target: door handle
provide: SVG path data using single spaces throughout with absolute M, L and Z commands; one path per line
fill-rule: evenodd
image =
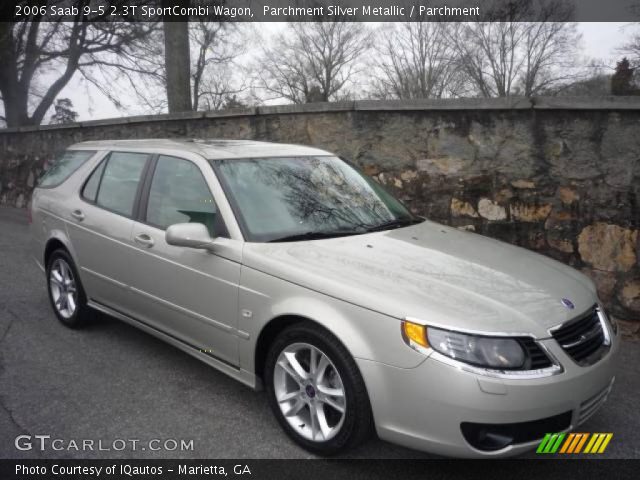
M 151 248 L 154 244 L 154 240 L 148 235 L 144 233 L 140 233 L 134 237 L 135 242 L 147 248 Z
M 84 213 L 81 210 L 77 209 L 73 211 L 72 210 L 71 215 L 72 217 L 79 221 L 83 221 L 85 217 Z

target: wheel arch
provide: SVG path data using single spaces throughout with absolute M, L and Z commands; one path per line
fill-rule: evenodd
M 312 323 L 326 329 L 326 327 L 306 316 L 295 314 L 282 314 L 276 316 L 267 322 L 261 330 L 258 336 L 256 343 L 254 359 L 254 374 L 264 382 L 264 370 L 267 356 L 270 346 L 280 333 L 290 326 L 297 323 Z
M 53 232 L 52 236 L 46 242 L 43 254 L 43 264 L 46 270 L 48 263 L 49 259 L 51 255 L 55 250 L 60 249 L 64 249 L 72 258 L 75 263 L 75 256 L 69 243 L 67 237 L 59 232 Z
M 325 311 L 325 315 L 317 315 L 321 318 L 330 318 L 335 321 L 321 321 L 311 316 L 299 313 L 281 313 L 276 315 L 267 322 L 260 331 L 256 342 L 254 358 L 254 374 L 263 381 L 264 370 L 266 359 L 270 346 L 279 334 L 291 325 L 298 323 L 307 323 L 312 324 L 330 333 L 345 349 L 354 360 L 358 357 L 358 354 L 363 354 L 362 347 L 359 341 L 360 337 L 355 329 L 349 327 L 348 322 L 339 320 L 344 320 L 342 316 L 337 316 L 335 311 L 330 317 Z M 343 338 L 349 338 L 353 340 L 350 344 L 344 342 Z
M 280 332 L 293 323 L 306 321 L 316 325 L 331 333 L 341 344 L 355 361 L 359 359 L 380 362 L 402 368 L 413 368 L 423 361 L 425 356 L 406 346 L 400 334 L 400 323 L 397 319 L 342 302 L 327 302 L 325 299 L 307 295 L 299 295 L 292 297 L 288 297 L 268 307 L 268 321 L 264 322 L 258 331 L 252 332 L 248 322 L 246 328 L 241 328 L 255 335 L 256 341 L 249 349 L 245 350 L 247 365 L 254 368 L 253 372 L 257 378 L 262 379 L 265 359 L 270 344 Z

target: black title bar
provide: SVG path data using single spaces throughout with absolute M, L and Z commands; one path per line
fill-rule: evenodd
M 551 480 L 614 478 L 622 480 L 636 478 L 640 464 L 639 460 L 600 460 L 579 458 L 570 460 L 413 460 L 409 459 L 397 460 L 256 460 L 248 459 L 226 460 L 207 459 L 195 460 L 0 460 L 0 478 L 4 480 L 105 480 L 128 479 L 142 480 L 209 479 L 220 478 L 254 480 L 269 479 L 340 480 L 409 479 L 450 480 L 461 478 L 466 480 L 537 479 Z
M 640 19 L 640 2 L 633 0 L 394 0 L 12 0 L 3 0 L 0 9 L 0 21 L 16 22 L 25 20 L 98 22 L 103 21 L 234 21 L 238 22 L 333 21 L 385 22 L 393 21 L 553 21 L 602 22 L 632 22 Z

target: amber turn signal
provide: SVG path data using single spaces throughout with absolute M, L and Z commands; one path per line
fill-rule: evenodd
M 426 335 L 426 327 L 422 325 L 416 324 L 405 320 L 402 324 L 403 333 L 406 339 L 411 341 L 423 347 L 428 348 L 429 346 Z

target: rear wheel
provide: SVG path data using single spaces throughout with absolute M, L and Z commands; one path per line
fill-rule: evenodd
M 351 448 L 362 442 L 370 435 L 372 423 L 371 409 L 365 386 L 355 362 L 337 338 L 323 329 L 312 324 L 302 323 L 289 327 L 280 334 L 274 342 L 267 357 L 265 376 L 265 383 L 271 407 L 279 422 L 290 437 L 307 450 L 323 455 L 331 455 Z
M 87 322 L 88 318 L 89 307 L 87 306 L 86 297 L 83 289 L 73 261 L 66 250 L 58 249 L 51 254 L 48 261 L 47 268 L 48 290 L 49 298 L 55 314 L 61 323 L 70 328 L 79 328 Z

